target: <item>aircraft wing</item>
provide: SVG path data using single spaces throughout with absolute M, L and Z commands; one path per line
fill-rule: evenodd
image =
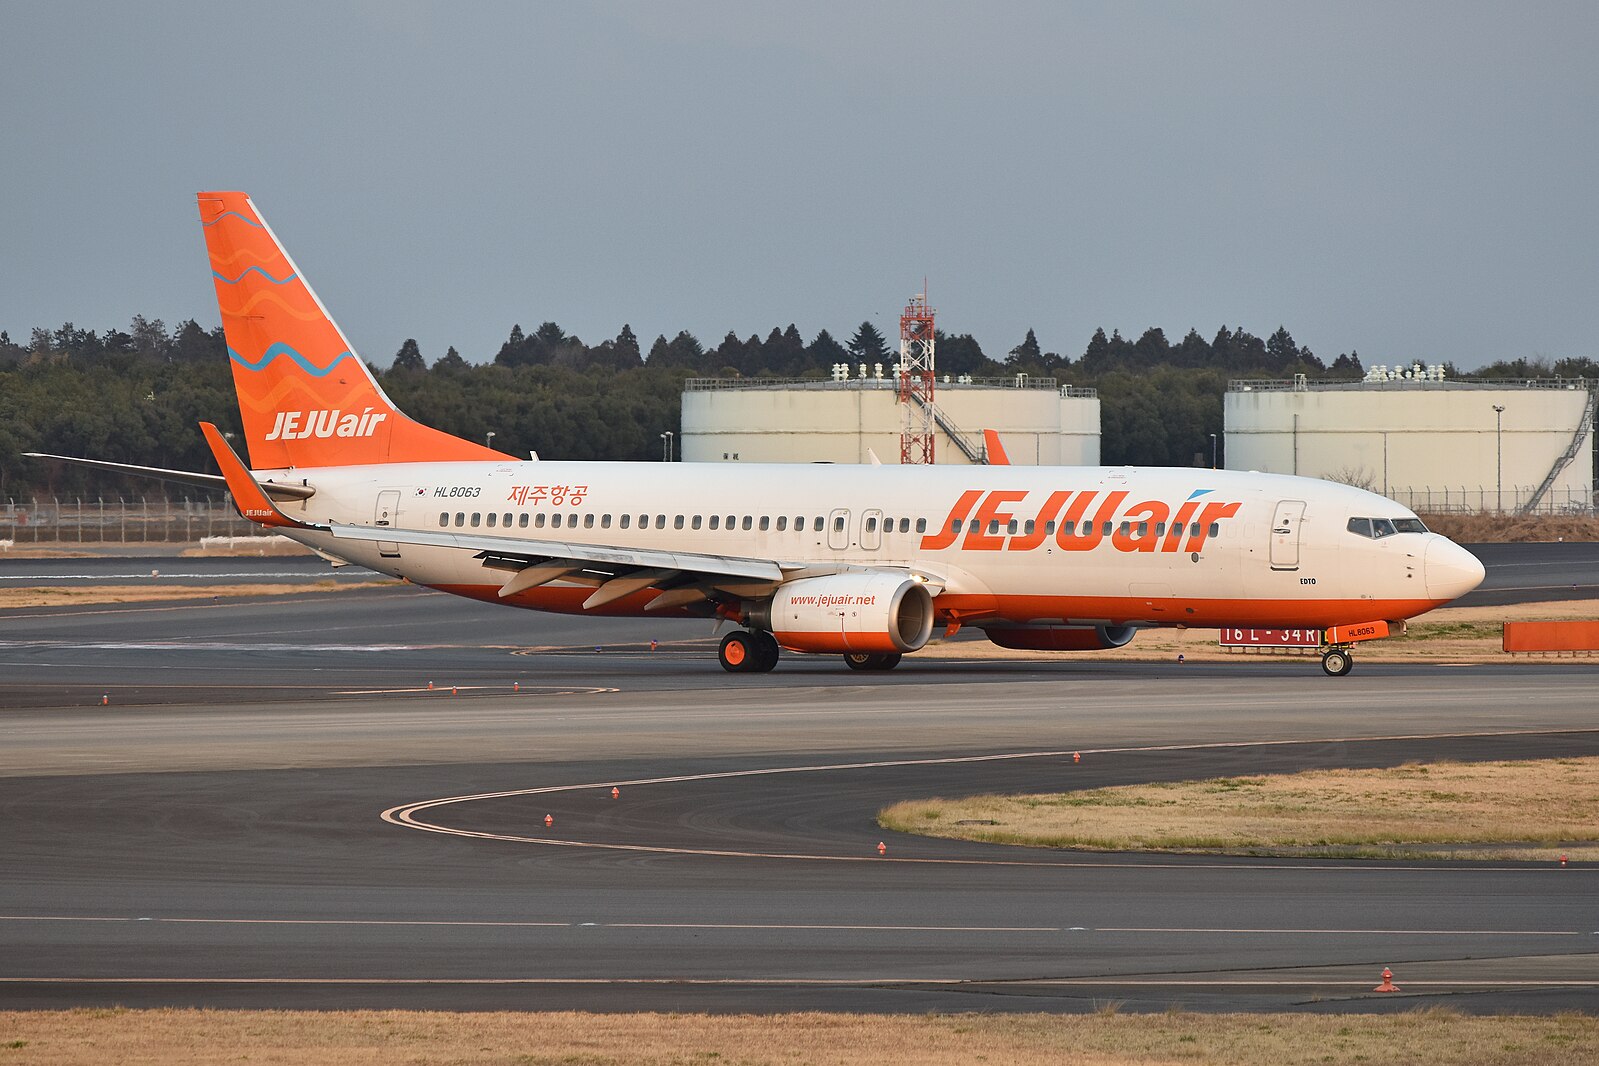
M 446 531 L 425 531 L 332 523 L 324 527 L 336 539 L 449 548 L 474 552 L 486 567 L 512 572 L 500 594 L 504 597 L 561 578 L 599 586 L 584 606 L 594 608 L 646 587 L 704 590 L 686 602 L 702 599 L 710 589 L 727 587 L 774 586 L 786 579 L 781 565 L 769 560 L 715 555 L 593 545 Z

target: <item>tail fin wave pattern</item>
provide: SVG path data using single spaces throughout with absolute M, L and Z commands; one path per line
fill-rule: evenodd
M 258 469 L 376 464 L 397 462 L 502 460 L 509 456 L 414 422 L 397 409 L 378 385 L 247 196 L 241 192 L 201 192 L 198 202 L 252 467 Z

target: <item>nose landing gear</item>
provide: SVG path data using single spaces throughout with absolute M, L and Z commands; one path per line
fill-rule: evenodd
M 1322 669 L 1329 676 L 1343 676 L 1349 674 L 1354 665 L 1351 651 L 1346 647 L 1333 647 L 1326 650 L 1322 656 Z

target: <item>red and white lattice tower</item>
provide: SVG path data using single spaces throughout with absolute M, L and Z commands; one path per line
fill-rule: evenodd
M 911 298 L 900 318 L 901 349 L 898 380 L 898 401 L 901 407 L 901 464 L 934 464 L 935 343 L 934 310 L 928 306 L 925 292 Z

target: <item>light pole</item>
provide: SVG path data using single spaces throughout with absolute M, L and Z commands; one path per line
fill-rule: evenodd
M 1209 435 L 1212 446 L 1212 462 L 1211 469 L 1217 469 L 1217 441 L 1218 435 L 1215 433 L 1210 433 Z
M 1496 415 L 1496 495 L 1497 501 L 1496 506 L 1499 514 L 1503 515 L 1502 486 L 1502 415 L 1505 410 L 1504 406 L 1495 404 L 1493 408 Z
M 497 435 L 495 431 L 490 430 L 486 432 L 486 436 L 485 443 L 486 447 L 492 447 L 492 440 Z
M 663 462 L 671 462 L 673 454 L 673 439 L 674 435 L 672 431 L 667 431 L 660 434 L 663 444 Z

